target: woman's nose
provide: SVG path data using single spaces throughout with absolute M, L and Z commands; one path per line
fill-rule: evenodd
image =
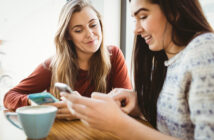
M 92 38 L 93 34 L 93 32 L 90 28 L 86 30 L 86 37 L 88 38 Z
M 135 28 L 134 33 L 137 35 L 141 34 L 144 30 L 140 22 L 138 20 L 135 25 Z

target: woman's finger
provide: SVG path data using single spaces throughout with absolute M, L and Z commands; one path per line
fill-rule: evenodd
M 93 99 L 92 101 L 91 98 L 80 96 L 74 95 L 63 93 L 61 93 L 61 96 L 65 97 L 65 98 L 74 104 L 81 104 L 86 106 L 91 107 L 93 103 Z
M 49 105 L 54 106 L 58 108 L 62 108 L 66 107 L 66 105 L 64 101 L 59 101 L 61 102 L 49 103 L 43 105 Z
M 70 115 L 68 114 L 56 114 L 57 119 L 65 119 L 66 117 L 70 117 Z
M 84 105 L 80 104 L 72 104 L 71 108 L 74 110 L 73 114 L 77 113 L 76 112 L 85 116 L 91 116 L 91 108 L 88 107 Z
M 66 108 L 61 108 L 57 110 L 57 113 L 60 114 L 71 114 L 66 105 Z
M 93 92 L 91 96 L 92 98 L 97 99 L 105 100 L 109 98 L 110 97 L 106 94 L 101 93 L 97 92 Z
M 73 115 L 78 118 L 84 120 L 88 122 L 91 118 L 92 119 L 89 114 L 90 113 L 87 113 L 85 112 L 89 110 L 87 109 L 86 108 L 84 112 L 83 109 L 82 111 L 83 107 L 82 108 L 80 104 L 79 108 L 78 106 L 74 107 L 77 109 L 81 109 L 77 111 L 77 110 L 73 112 Z M 75 110 L 75 109 L 74 108 L 74 110 Z M 87 114 L 87 115 L 86 116 L 86 114 Z
M 56 114 L 56 118 L 58 119 L 62 119 L 71 120 L 77 119 L 77 117 L 73 115 L 69 114 L 71 115 L 67 114 Z

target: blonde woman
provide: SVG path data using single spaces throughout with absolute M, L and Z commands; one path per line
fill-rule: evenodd
M 23 80 L 6 94 L 4 100 L 4 104 L 6 108 L 15 110 L 17 108 L 23 106 L 30 105 L 30 103 L 27 95 L 31 93 L 38 93 L 47 90 L 60 100 L 59 91 L 54 86 L 54 82 L 60 82 L 68 84 L 72 89 L 77 91 L 83 96 L 91 97 L 90 96 L 93 91 L 108 93 L 114 88 L 118 87 L 131 89 L 131 85 L 127 71 L 124 58 L 121 51 L 117 47 L 113 46 L 104 47 L 103 42 L 103 27 L 100 15 L 94 7 L 86 0 L 73 0 L 66 3 L 62 9 L 59 20 L 59 27 L 55 37 L 56 51 L 56 55 L 46 61 L 42 64 L 40 64 L 30 76 Z M 51 105 L 58 107 L 57 119 L 74 119 L 64 102 L 60 101 Z

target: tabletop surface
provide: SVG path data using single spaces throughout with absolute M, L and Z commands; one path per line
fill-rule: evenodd
M 60 120 L 56 120 L 47 138 L 45 139 L 50 140 L 87 140 L 119 140 L 117 137 L 111 134 L 106 132 L 102 132 L 98 130 L 93 129 L 83 124 L 81 121 L 77 120 L 72 121 Z
M 62 120 L 55 120 L 55 121 L 50 131 L 49 135 L 45 138 L 42 140 L 119 140 L 119 138 L 110 133 L 106 132 L 102 132 L 98 130 L 91 128 L 86 125 L 79 120 L 70 121 Z M 0 110 L 0 140 L 10 140 L 14 139 L 19 140 L 26 140 L 27 138 L 22 130 L 19 129 L 14 126 L 6 119 L 5 114 L 6 111 Z M 147 125 L 148 125 L 148 123 L 144 121 L 140 121 L 143 123 Z M 16 117 L 12 116 L 13 118 L 11 118 L 17 121 L 17 119 Z
M 43 140 L 119 140 L 119 138 L 110 133 L 104 132 L 98 131 L 100 130 L 93 129 L 87 126 L 79 120 L 70 121 L 62 120 L 55 120 L 55 121 L 51 129 L 49 135 Z M 19 129 L 14 126 L 8 121 L 7 120 L 5 116 L 5 111 L 0 110 L 0 140 L 10 140 L 14 139 L 19 140 L 26 140 L 27 138 L 22 130 Z M 17 121 L 17 119 L 16 117 L 12 116 L 13 118 L 12 119 Z

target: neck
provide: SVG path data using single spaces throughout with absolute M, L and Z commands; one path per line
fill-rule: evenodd
M 185 46 L 178 46 L 172 43 L 172 42 L 170 43 L 169 43 L 168 47 L 164 49 L 166 54 L 168 58 L 169 59 L 176 55 L 177 54 L 185 48 Z
M 84 53 L 78 53 L 78 64 L 80 69 L 84 70 L 88 70 L 89 68 L 89 61 L 92 56 L 93 55 L 82 54 Z

